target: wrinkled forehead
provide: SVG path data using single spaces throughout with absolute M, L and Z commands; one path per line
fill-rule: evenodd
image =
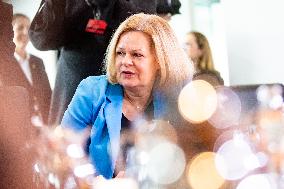
M 151 48 L 153 47 L 153 41 L 150 35 L 142 31 L 136 30 L 129 30 L 131 31 L 126 31 L 121 33 L 120 37 L 118 39 L 116 46 L 116 48 L 119 48 L 126 45 L 138 46 L 142 46 L 143 45 L 148 47 Z

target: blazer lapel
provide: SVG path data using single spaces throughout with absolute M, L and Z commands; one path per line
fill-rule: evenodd
M 30 56 L 29 65 L 32 77 L 33 86 L 37 86 L 40 81 L 37 79 L 37 77 L 38 79 L 37 74 L 39 74 L 39 72 L 37 64 L 33 58 L 32 55 Z
M 108 84 L 107 90 L 106 93 L 106 100 L 107 102 L 105 108 L 105 117 L 109 135 L 111 148 L 112 162 L 112 169 L 114 169 L 116 160 L 118 155 L 120 142 L 121 119 L 122 117 L 122 105 L 123 95 L 122 88 L 120 85 L 116 84 L 117 85 Z

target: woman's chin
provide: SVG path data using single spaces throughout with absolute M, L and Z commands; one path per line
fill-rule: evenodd
M 124 83 L 122 84 L 121 85 L 125 88 L 130 88 L 137 87 L 137 85 L 136 84 Z
M 119 83 L 125 88 L 130 88 L 138 86 L 138 83 L 133 81 L 123 81 Z

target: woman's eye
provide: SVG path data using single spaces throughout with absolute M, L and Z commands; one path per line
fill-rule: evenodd
M 124 55 L 125 54 L 121 51 L 117 51 L 116 54 L 120 56 Z
M 136 57 L 143 57 L 143 55 L 139 53 L 134 53 L 133 56 Z

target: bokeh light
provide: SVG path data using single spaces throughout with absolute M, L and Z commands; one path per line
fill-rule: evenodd
M 169 142 L 158 143 L 150 152 L 149 155 L 149 161 L 147 165 L 148 174 L 151 179 L 152 180 L 156 183 L 161 184 L 169 184 L 174 182 L 178 180 L 183 173 L 185 168 L 185 156 L 183 150 L 182 150 L 176 145 Z
M 44 188 L 48 188 L 51 186 L 55 188 L 59 188 L 64 185 L 64 188 L 81 188 L 81 185 L 89 186 L 89 179 L 94 177 L 95 170 L 93 166 L 90 162 L 83 149 L 85 146 L 85 141 L 89 135 L 87 131 L 81 132 L 75 132 L 72 130 L 63 128 L 59 126 L 54 128 L 42 127 L 38 137 L 37 147 L 35 150 L 37 157 L 36 164 L 34 165 L 34 169 L 40 181 L 42 181 L 45 186 Z M 74 182 L 75 179 L 81 182 Z
M 243 179 L 238 185 L 236 189 L 276 189 L 278 188 L 275 180 L 273 176 L 274 175 L 268 174 L 257 174 L 255 175 L 251 175 Z
M 73 158 L 83 158 L 85 155 L 85 153 L 81 145 L 77 144 L 71 144 L 67 146 L 67 150 L 66 150 L 68 155 Z
M 208 121 L 215 127 L 219 129 L 222 129 L 237 125 L 239 124 L 241 113 L 241 102 L 237 94 L 234 92 L 228 87 L 221 86 L 216 88 L 217 98 L 217 106 L 216 110 L 212 116 L 210 117 Z
M 217 152 L 222 145 L 226 142 L 232 139 L 233 139 L 234 134 L 235 132 L 239 132 L 241 131 L 237 131 L 233 129 L 229 129 L 231 130 L 227 130 L 221 133 L 216 140 L 214 144 L 213 151 L 213 152 Z
M 266 105 L 273 109 L 277 109 L 281 107 L 283 103 L 283 89 L 281 86 L 281 85 L 276 84 L 274 85 L 269 86 L 267 85 L 262 85 L 257 88 L 257 95 L 258 103 L 259 101 L 262 105 Z
M 221 177 L 216 169 L 214 160 L 215 158 L 215 153 L 211 152 L 203 152 L 195 157 L 192 161 L 188 166 L 187 173 L 187 179 L 189 183 L 193 189 L 217 189 L 221 187 L 224 184 L 225 180 Z
M 40 172 L 39 164 L 37 163 L 35 164 L 34 165 L 34 169 L 37 173 L 41 173 Z
M 148 122 L 144 122 L 143 124 L 139 124 L 135 125 L 135 132 L 137 132 L 139 134 L 146 135 L 150 135 L 154 137 L 157 136 L 171 142 L 176 143 L 177 141 L 177 134 L 175 129 L 168 121 L 160 120 L 155 120 Z
M 116 179 L 107 180 L 102 177 L 97 177 L 99 178 L 95 178 L 93 182 L 93 189 L 138 189 L 138 184 L 133 179 L 127 178 L 114 178 Z
M 178 103 L 179 110 L 182 116 L 188 121 L 194 123 L 200 123 L 210 118 L 216 109 L 217 105 L 217 95 L 215 90 L 214 87 L 207 82 L 203 80 L 194 80 L 185 86 L 182 90 L 179 96 Z
M 89 175 L 93 175 L 95 172 L 95 170 L 92 164 L 91 163 L 87 163 L 87 164 L 76 166 L 74 169 L 74 174 L 78 177 L 82 178 L 87 176 Z
M 143 121 L 139 123 L 136 123 L 134 128 L 135 138 L 135 144 L 136 148 L 138 148 L 143 151 L 149 151 L 156 145 L 162 142 L 170 142 L 176 144 L 177 142 L 177 135 L 176 130 L 168 121 L 160 120 L 154 120 L 149 122 L 147 121 Z
M 274 110 L 264 110 L 259 112 L 258 117 L 259 115 L 258 122 L 258 131 L 260 135 L 260 143 L 261 147 L 270 153 L 282 153 L 284 156 L 284 129 L 283 125 L 284 121 L 284 117 L 282 111 Z
M 215 160 L 217 169 L 222 177 L 223 177 L 228 180 L 236 180 L 242 178 L 252 170 L 259 167 L 261 165 L 258 161 L 258 159 L 253 152 L 249 144 L 246 140 L 244 135 L 243 134 L 239 132 L 235 132 L 233 137 L 232 139 L 227 141 L 223 144 L 221 146 L 218 150 L 217 153 Z

